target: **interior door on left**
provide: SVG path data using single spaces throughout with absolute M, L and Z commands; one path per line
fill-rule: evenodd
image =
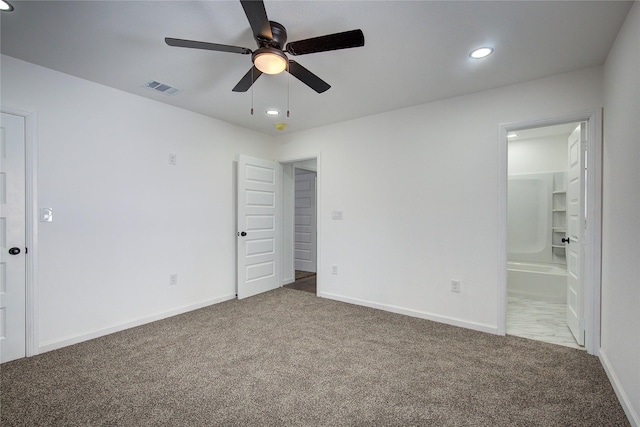
M 237 222 L 238 226 L 237 235 L 237 251 L 238 271 L 237 294 L 239 299 L 248 297 L 280 287 L 280 219 L 282 168 L 279 163 L 262 159 L 240 155 L 238 165 Z

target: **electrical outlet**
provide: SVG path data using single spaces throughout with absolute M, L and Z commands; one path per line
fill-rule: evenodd
M 177 155 L 175 154 L 169 154 L 169 164 L 174 166 L 177 165 Z
M 337 275 L 338 273 L 338 266 L 336 265 L 332 265 L 332 273 L 333 275 Z
M 453 292 L 460 293 L 461 289 L 461 281 L 459 280 L 451 280 L 451 292 Z
M 178 283 L 178 279 L 177 274 L 170 274 L 170 278 L 169 283 L 171 286 L 177 285 Z

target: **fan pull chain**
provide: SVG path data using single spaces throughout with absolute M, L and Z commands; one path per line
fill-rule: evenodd
M 288 73 L 287 80 L 287 118 L 291 117 L 290 116 L 290 75 L 291 77 L 289 70 L 289 63 L 287 60 L 287 75 Z
M 251 72 L 251 83 L 252 81 L 251 88 L 251 114 L 253 117 L 254 113 L 254 91 L 253 87 L 254 77 L 254 73 L 253 75 L 254 69 L 252 65 Z

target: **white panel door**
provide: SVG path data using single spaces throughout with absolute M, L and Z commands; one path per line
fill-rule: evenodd
M 295 225 L 294 252 L 295 270 L 311 272 L 316 272 L 316 172 L 299 169 L 295 169 Z
M 279 214 L 281 199 L 282 168 L 279 163 L 251 157 L 240 155 L 238 165 L 238 192 L 237 196 L 238 252 L 238 273 L 237 294 L 239 299 L 248 297 L 277 288 L 281 285 L 280 281 Z
M 25 276 L 26 272 L 25 223 L 25 121 L 23 117 L 2 113 L 0 123 L 0 270 L 0 361 L 4 362 L 25 357 L 26 332 L 25 313 Z
M 582 123 L 572 132 L 568 139 L 568 158 L 569 162 L 567 195 L 567 235 L 565 239 L 567 266 L 567 324 L 579 345 L 584 345 L 584 305 L 583 276 L 582 272 L 583 264 L 583 241 L 585 222 L 585 175 L 586 124 Z

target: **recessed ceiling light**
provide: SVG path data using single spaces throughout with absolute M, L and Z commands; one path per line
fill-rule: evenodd
M 493 52 L 493 48 L 487 47 L 482 47 L 472 51 L 469 56 L 472 58 L 477 59 L 483 58 L 489 55 Z
M 518 136 L 518 134 L 516 133 L 510 133 L 512 134 L 508 134 L 507 137 L 510 138 L 514 138 Z
M 266 111 L 266 114 L 271 116 L 275 116 L 279 115 L 279 111 L 277 110 L 271 109 Z
M 9 12 L 14 10 L 13 6 L 11 4 L 4 0 L 0 0 L 0 11 Z

